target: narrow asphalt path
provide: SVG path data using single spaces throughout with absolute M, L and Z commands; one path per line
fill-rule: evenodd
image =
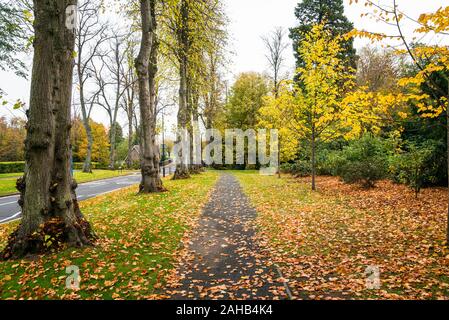
M 140 183 L 141 177 L 140 173 L 136 173 L 132 175 L 123 176 L 80 184 L 76 191 L 78 200 L 85 200 L 124 188 Z M 18 204 L 19 195 L 12 195 L 14 196 L 0 197 L 0 224 L 9 222 L 20 218 L 21 212 L 20 206 Z M 166 174 L 170 175 L 174 170 L 173 166 L 166 166 Z
M 210 299 L 214 300 L 227 299 L 287 299 L 283 283 L 277 280 L 278 276 L 274 268 L 270 264 L 269 259 L 264 255 L 255 238 L 255 224 L 256 212 L 242 191 L 239 183 L 234 176 L 225 174 L 219 180 L 212 194 L 209 202 L 204 209 L 198 225 L 180 262 L 167 290 L 167 295 L 173 299 Z

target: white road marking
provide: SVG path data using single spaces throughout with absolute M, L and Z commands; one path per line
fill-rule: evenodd
M 0 199 L 6 199 L 16 197 L 17 198 L 20 196 L 16 195 L 12 195 L 12 196 L 1 197 Z
M 13 219 L 21 214 L 21 212 L 19 212 L 15 214 L 14 215 L 4 219 L 0 220 L 0 224 L 1 223 L 8 221 L 9 223 L 9 220 Z
M 0 225 L 8 224 L 12 222 L 17 221 L 21 219 L 21 217 L 16 217 L 18 218 L 14 218 L 14 219 L 3 222 L 0 222 Z
M 18 202 L 16 201 L 12 201 L 14 202 L 11 202 L 0 204 L 0 207 L 3 206 L 11 204 L 14 204 Z
M 94 187 L 106 185 L 108 183 L 103 182 L 99 182 L 97 183 L 91 183 L 83 185 L 84 186 L 88 186 L 86 187 L 92 188 Z

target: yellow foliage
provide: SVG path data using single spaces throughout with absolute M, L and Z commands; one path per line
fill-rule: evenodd
M 379 11 L 375 10 L 370 14 L 375 16 L 378 21 L 388 22 L 388 14 L 393 15 L 393 24 L 398 24 L 398 35 L 390 36 L 383 34 L 375 33 L 363 30 L 354 30 L 346 37 L 358 37 L 367 38 L 373 41 L 380 41 L 390 38 L 397 38 L 403 42 L 405 48 L 395 50 L 398 55 L 408 54 L 416 64 L 419 65 L 419 71 L 414 77 L 405 77 L 399 80 L 398 85 L 404 88 L 406 93 L 397 96 L 396 100 L 406 103 L 416 103 L 419 111 L 423 117 L 429 118 L 438 117 L 448 109 L 448 102 L 446 98 L 448 91 L 440 88 L 431 80 L 431 75 L 437 72 L 444 74 L 449 72 L 449 47 L 440 45 L 422 45 L 414 47 L 406 42 L 402 35 L 399 22 L 404 16 L 396 7 L 394 11 L 384 8 Z M 432 13 L 425 13 L 421 14 L 418 20 L 419 26 L 414 32 L 425 35 L 429 33 L 445 35 L 449 32 L 449 5 Z M 422 92 L 421 88 L 423 84 L 428 84 L 431 89 L 437 91 L 439 96 L 443 96 L 443 98 L 432 97 Z M 371 8 L 375 7 L 382 8 L 380 5 L 375 5 L 369 0 L 365 0 L 365 7 Z M 350 3 L 357 2 L 351 0 Z M 401 113 L 401 117 L 405 116 Z
M 265 98 L 264 105 L 260 110 L 260 125 L 269 128 L 276 128 L 280 130 L 282 160 L 286 161 L 294 158 L 298 150 L 299 140 L 316 141 L 327 141 L 342 137 L 349 140 L 356 138 L 366 131 L 376 132 L 380 130 L 383 121 L 387 117 L 394 106 L 399 106 L 403 102 L 396 95 L 367 92 L 366 88 L 355 89 L 355 82 L 352 70 L 348 70 L 340 61 L 339 56 L 342 38 L 333 36 L 325 30 L 322 25 L 316 25 L 306 37 L 300 47 L 299 52 L 304 62 L 304 66 L 298 69 L 300 85 L 290 81 L 281 82 L 278 98 L 271 96 Z
M 418 27 L 417 31 L 422 33 L 426 33 L 430 31 L 434 31 L 436 33 L 445 32 L 449 31 L 449 6 L 443 8 L 439 8 L 436 12 L 432 13 L 423 14 L 422 13 L 418 21 L 423 26 L 419 28 Z
M 97 162 L 107 162 L 109 155 L 109 138 L 106 129 L 103 124 L 94 122 L 95 121 L 90 120 L 90 125 L 92 132 L 93 139 L 92 156 L 92 161 Z M 87 149 L 88 143 L 86 131 L 80 119 L 75 119 L 74 121 L 72 133 L 73 156 L 81 160 L 85 160 L 87 153 Z

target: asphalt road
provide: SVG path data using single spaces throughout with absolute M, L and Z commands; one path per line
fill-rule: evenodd
M 85 200 L 114 191 L 140 183 L 141 178 L 140 173 L 137 173 L 132 175 L 119 177 L 80 184 L 76 191 L 78 200 Z M 19 196 L 14 194 L 13 196 L 3 197 L 0 198 L 0 224 L 9 222 L 20 218 L 21 210 L 17 202 L 18 202 Z M 168 175 L 174 171 L 174 167 L 166 167 L 166 174 Z

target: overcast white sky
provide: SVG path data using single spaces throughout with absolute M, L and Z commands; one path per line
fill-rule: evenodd
M 231 81 L 239 72 L 250 71 L 263 72 L 267 70 L 267 63 L 265 59 L 265 51 L 261 37 L 268 33 L 276 27 L 280 26 L 286 29 L 296 25 L 294 13 L 294 8 L 300 0 L 225 0 L 230 23 L 231 42 L 229 50 L 233 52 L 231 58 L 233 62 L 229 67 L 229 77 Z M 13 101 L 20 99 L 28 103 L 29 91 L 29 82 L 18 78 L 9 73 L 0 72 L 0 86 L 8 95 L 8 100 Z M 435 11 L 438 7 L 449 5 L 449 0 L 398 0 L 399 8 L 415 19 L 419 17 L 420 13 Z M 361 19 L 360 14 L 366 10 L 360 5 L 349 5 L 349 0 L 345 0 L 345 9 L 347 17 L 355 24 L 356 28 L 374 31 L 383 31 L 388 32 L 388 27 L 374 20 Z M 293 52 L 290 48 L 287 52 L 285 67 L 287 71 L 293 72 L 294 68 Z M 93 120 L 107 124 L 107 117 L 99 110 L 93 114 Z M 415 25 L 407 23 L 404 27 L 409 37 Z M 356 40 L 356 48 L 360 48 L 367 44 L 367 40 Z M 0 115 L 11 116 L 11 111 L 0 107 Z M 433 38 L 426 41 L 440 41 L 440 39 Z M 391 3 L 391 0 L 384 0 L 380 3 Z M 121 120 L 122 125 L 126 123 Z
M 225 0 L 227 4 L 229 17 L 231 21 L 231 33 L 234 41 L 232 49 L 235 53 L 233 57 L 234 63 L 231 70 L 234 75 L 246 71 L 263 71 L 268 68 L 264 55 L 266 51 L 260 37 L 268 33 L 276 27 L 280 26 L 287 29 L 297 24 L 294 14 L 294 9 L 299 1 L 297 0 Z M 362 4 L 363 0 L 358 4 L 349 5 L 349 0 L 345 0 L 345 13 L 349 20 L 354 23 L 356 28 L 379 32 L 383 31 L 393 33 L 394 31 L 389 27 L 373 20 L 369 20 L 365 17 L 361 19 L 360 14 L 367 11 Z M 398 0 L 399 7 L 413 18 L 417 18 L 421 13 L 434 11 L 442 6 L 449 5 L 449 0 Z M 294 71 L 294 63 L 293 50 L 289 50 L 286 64 L 286 68 Z M 417 26 L 412 23 L 406 23 L 404 20 L 404 28 L 410 36 L 412 31 Z M 369 43 L 369 41 L 357 39 L 355 44 L 356 48 L 360 48 Z M 378 2 L 387 4 L 392 3 L 392 0 L 384 0 Z

